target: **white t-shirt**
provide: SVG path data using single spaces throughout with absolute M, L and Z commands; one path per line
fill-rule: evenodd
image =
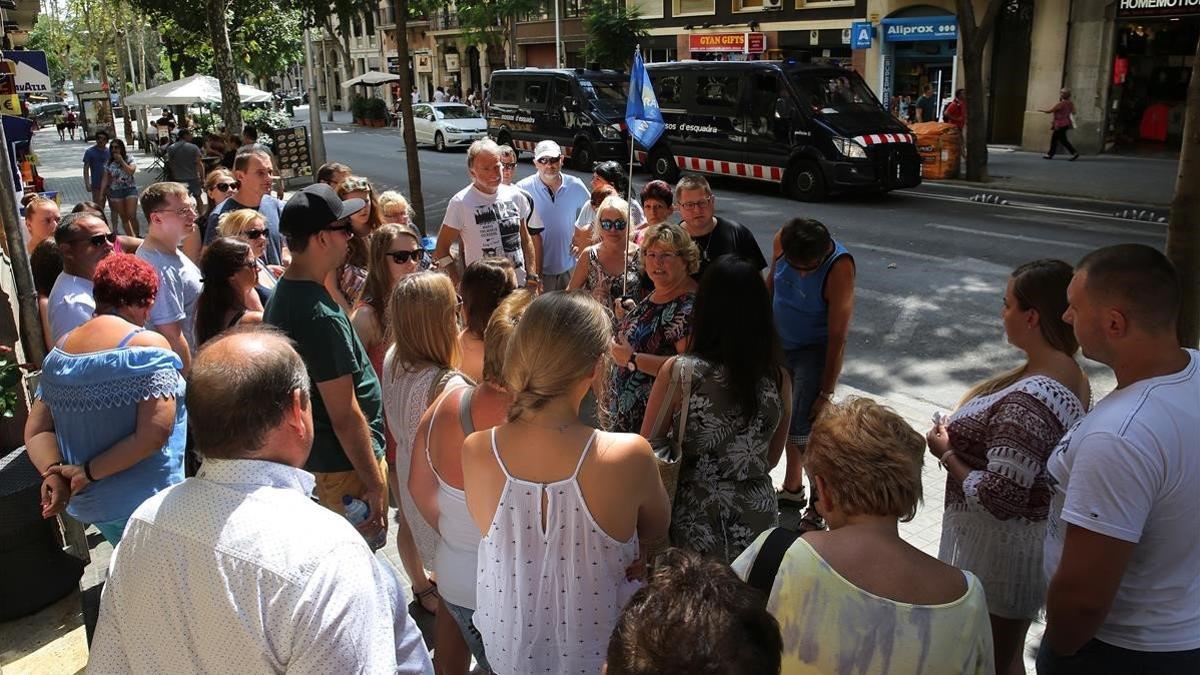
M 459 231 L 462 240 L 463 262 L 465 266 L 484 257 L 501 256 L 508 258 L 515 266 L 519 286 L 525 284 L 525 267 L 521 242 L 521 222 L 529 217 L 531 210 L 529 202 L 519 188 L 511 185 L 500 185 L 494 195 L 479 191 L 472 183 L 452 197 L 447 207 L 443 225 Z
M 192 354 L 196 349 L 194 326 L 198 299 L 203 287 L 202 276 L 197 266 L 187 257 L 177 252 L 170 254 L 162 253 L 143 244 L 135 254 L 154 266 L 159 278 L 159 291 L 148 316 L 147 327 L 152 328 L 180 321 L 182 333 Z
M 1051 579 L 1061 558 L 1068 523 L 1102 535 L 1136 544 L 1111 608 L 1095 637 L 1100 641 L 1130 650 L 1156 652 L 1200 649 L 1200 537 L 1196 524 L 1200 503 L 1200 370 L 1200 352 L 1188 350 L 1191 361 L 1178 373 L 1142 380 L 1110 394 L 1066 434 L 1048 461 L 1052 496 L 1045 547 L 1045 569 Z
M 96 306 L 93 296 L 93 281 L 63 272 L 57 278 L 48 297 L 49 319 L 52 341 L 57 343 L 64 335 L 93 317 Z

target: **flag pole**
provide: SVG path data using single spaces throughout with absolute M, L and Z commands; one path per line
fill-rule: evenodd
M 627 123 L 627 131 L 629 139 L 630 150 L 627 179 L 627 198 L 625 238 L 625 246 L 623 252 L 623 258 L 624 264 L 622 278 L 622 299 L 628 295 L 628 283 L 629 261 L 628 249 L 631 230 L 636 226 L 632 221 L 632 203 L 633 169 L 635 142 L 632 130 Z M 634 65 L 640 53 L 640 42 L 635 48 L 635 54 Z

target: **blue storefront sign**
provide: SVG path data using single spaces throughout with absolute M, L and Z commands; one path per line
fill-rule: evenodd
M 958 40 L 957 25 L 955 17 L 948 15 L 940 16 L 893 19 L 883 19 L 881 23 L 883 31 L 882 39 L 886 42 L 905 42 L 935 40 Z
M 874 26 L 869 22 L 853 22 L 851 28 L 851 45 L 852 49 L 871 49 L 874 33 Z

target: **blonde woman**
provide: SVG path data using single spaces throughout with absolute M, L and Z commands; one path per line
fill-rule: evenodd
M 469 435 L 463 446 L 463 474 L 468 510 L 481 535 L 474 621 L 480 632 L 493 672 L 597 673 L 601 671 L 607 644 L 621 609 L 639 586 L 632 568 L 638 559 L 640 542 L 654 540 L 666 534 L 671 508 L 647 441 L 638 435 L 604 433 L 579 421 L 580 405 L 596 374 L 604 367 L 611 339 L 611 320 L 605 309 L 585 292 L 569 291 L 543 294 L 527 307 L 508 346 L 503 374 L 513 401 L 505 424 Z
M 567 290 L 583 289 L 587 291 L 606 308 L 611 308 L 616 297 L 640 297 L 639 275 L 641 270 L 641 263 L 637 247 L 633 242 L 629 212 L 629 204 L 619 196 L 609 195 L 602 201 L 593 221 L 593 238 L 600 242 L 587 247 L 580 254 Z
M 388 306 L 388 321 L 392 343 L 385 355 L 381 374 L 384 409 L 388 427 L 396 442 L 396 473 L 399 479 L 397 544 L 403 564 L 422 608 L 431 612 L 438 606 L 436 586 L 424 572 L 433 564 L 437 542 L 437 532 L 419 513 L 407 488 L 413 442 L 420 418 L 431 403 L 444 391 L 470 384 L 457 370 L 461 361 L 458 338 L 457 297 L 450 277 L 434 272 L 419 272 L 400 279 L 393 292 Z
M 382 379 L 385 355 L 391 344 L 387 306 L 394 288 L 401 279 L 419 270 L 419 234 L 408 225 L 388 224 L 382 226 L 373 233 L 370 242 L 371 258 L 363 295 L 351 316 L 351 321 L 356 333 L 366 349 L 371 363 Z M 399 500 L 400 486 L 395 464 L 396 442 L 389 429 L 385 426 L 385 454 L 388 465 L 388 481 L 391 492 Z
M 350 314 L 360 298 L 365 284 L 369 257 L 369 240 L 371 235 L 382 223 L 380 206 L 374 188 L 367 179 L 360 176 L 351 176 L 342 183 L 338 189 L 338 195 L 342 200 L 363 199 L 366 203 L 366 207 L 351 215 L 350 220 L 354 235 L 349 242 L 349 248 L 346 260 L 336 273 L 335 288 L 331 290 L 331 294 L 343 307 Z
M 268 228 L 265 218 L 255 209 L 236 209 L 220 215 L 218 222 L 219 236 L 235 238 L 247 242 L 255 256 L 257 284 L 255 290 L 263 307 L 268 302 L 277 284 L 278 277 L 284 271 L 281 267 L 268 265 L 265 258 L 265 253 L 268 243 Z
M 423 415 L 413 449 L 415 458 L 409 477 L 409 486 L 416 504 L 428 523 L 436 523 L 440 537 L 434 566 L 445 613 L 438 613 L 437 624 L 438 667 L 443 674 L 465 674 L 469 667 L 469 656 L 473 655 L 483 671 L 490 671 L 479 632 L 472 621 L 476 603 L 478 552 L 480 533 L 470 516 L 463 491 L 462 446 L 465 438 L 477 429 L 487 429 L 504 423 L 512 401 L 503 379 L 503 368 L 510 339 L 534 295 L 522 289 L 506 296 L 491 315 L 485 330 L 482 380 L 477 387 L 461 387 L 446 393 Z
M 383 223 L 392 223 L 409 224 L 411 220 L 411 205 L 405 196 L 398 191 L 391 190 L 383 192 L 379 196 L 377 201 Z
M 617 312 L 618 322 L 610 350 L 614 365 L 610 370 L 605 398 L 605 422 L 607 430 L 636 433 L 640 429 L 655 377 L 668 358 L 685 352 L 691 331 L 691 317 L 696 295 L 697 283 L 690 277 L 699 269 L 699 249 L 680 225 L 662 223 L 647 229 L 641 247 L 641 257 L 654 290 L 637 304 L 627 300 Z

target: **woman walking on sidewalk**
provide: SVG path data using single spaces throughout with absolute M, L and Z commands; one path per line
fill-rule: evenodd
M 1073 127 L 1073 116 L 1075 112 L 1075 108 L 1071 100 L 1071 89 L 1063 88 L 1060 92 L 1060 99 L 1053 107 L 1039 111 L 1052 115 L 1052 134 L 1050 148 L 1044 158 L 1052 160 L 1060 143 L 1071 154 L 1070 161 L 1074 161 L 1080 156 L 1067 137 L 1067 131 Z
M 105 166 L 105 172 L 101 185 L 101 193 L 107 197 L 110 207 L 119 217 L 123 223 L 127 236 L 138 237 L 137 202 L 138 191 L 135 180 L 137 167 L 129 157 L 123 142 L 118 139 L 113 139 L 110 144 L 110 157 Z

